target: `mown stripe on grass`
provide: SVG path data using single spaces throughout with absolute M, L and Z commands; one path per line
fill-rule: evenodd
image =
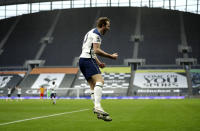
M 74 113 L 79 112 L 86 111 L 90 109 L 82 109 L 80 110 L 79 110 L 68 112 L 59 113 L 50 115 L 43 116 L 30 118 L 21 120 L 14 121 L 5 123 L 0 123 L 0 126 L 11 124 L 16 123 L 27 121 L 38 119 L 50 117 L 57 116 L 61 115 Z

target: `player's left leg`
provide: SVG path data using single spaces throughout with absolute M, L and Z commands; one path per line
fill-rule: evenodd
M 20 93 L 19 96 L 19 98 L 22 102 L 22 98 Z
M 42 98 L 42 93 L 40 93 L 40 101 Z
M 54 96 L 52 92 L 50 96 L 51 100 L 52 102 L 53 100 L 53 98 Z M 53 103 L 54 105 L 54 102 Z
M 53 104 L 56 104 L 56 93 L 54 93 L 53 100 Z
M 8 93 L 6 100 L 7 102 L 9 99 L 10 95 Z
M 93 104 L 95 104 L 94 93 L 95 82 L 91 79 L 90 80 L 89 78 L 88 83 L 90 86 L 90 91 L 91 99 L 93 102 Z
M 9 100 L 12 101 L 11 96 L 11 94 L 8 94 L 7 101 Z
M 17 94 L 17 101 L 20 100 L 20 94 Z
M 53 102 L 53 104 L 56 104 L 56 93 L 51 93 L 51 96 L 50 97 Z

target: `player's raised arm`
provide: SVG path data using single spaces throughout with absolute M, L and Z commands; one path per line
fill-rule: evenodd
M 93 43 L 93 45 L 94 53 L 100 56 L 106 57 L 112 59 L 117 59 L 118 58 L 118 54 L 117 53 L 111 54 L 107 53 L 100 48 L 100 44 L 96 43 Z

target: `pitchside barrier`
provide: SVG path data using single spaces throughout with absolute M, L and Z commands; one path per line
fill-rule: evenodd
M 47 68 L 43 67 L 45 68 L 34 68 L 30 73 L 26 79 L 21 83 L 20 82 L 20 86 L 23 90 L 22 92 L 24 96 L 39 96 L 37 95 L 41 92 L 40 91 L 39 89 L 42 87 L 45 88 L 45 95 L 47 91 L 50 87 L 51 87 L 53 82 L 55 82 L 56 88 L 56 90 L 64 88 L 70 88 L 78 72 L 78 68 Z M 62 91 L 60 95 L 66 96 L 66 93 L 62 93 Z M 59 96 L 59 93 L 58 94 Z
M 131 75 L 130 76 L 131 71 L 130 67 L 108 67 L 100 70 L 104 79 L 104 83 L 102 95 L 105 96 L 126 96 L 129 86 L 130 79 Z M 83 96 L 90 96 L 90 87 L 84 77 L 82 73 L 81 72 L 75 81 L 75 83 L 73 87 L 74 88 L 83 89 L 80 91 L 80 95 Z
M 131 75 L 131 71 L 130 67 L 108 67 L 101 70 L 102 74 L 104 78 L 103 97 L 126 97 L 128 93 L 128 90 L 131 84 L 133 84 L 133 88 L 134 92 L 132 96 L 179 96 L 187 96 L 188 92 L 188 87 L 186 75 L 185 70 L 181 69 L 161 69 L 163 70 L 155 69 L 151 70 L 145 69 L 141 69 L 136 71 L 133 81 L 134 83 L 130 83 Z M 8 87 L 13 87 L 12 95 L 13 97 L 17 96 L 17 92 L 14 88 L 17 84 L 22 88 L 21 96 L 26 97 L 39 97 L 40 92 L 39 89 L 42 85 L 46 88 L 45 93 L 46 98 L 49 94 L 48 90 L 54 80 L 56 83 L 56 92 L 58 98 L 80 98 L 84 97 L 89 98 L 90 96 L 90 88 L 85 79 L 83 75 L 78 70 L 78 68 L 47 68 L 36 68 L 24 79 L 25 72 L 13 72 L 5 73 L 7 72 L 0 73 L 0 96 L 6 97 L 8 92 Z M 193 95 L 200 95 L 200 69 L 191 69 L 192 87 Z
M 185 70 L 137 70 L 135 74 L 134 83 L 133 81 L 135 95 L 143 96 L 147 95 L 160 96 L 176 96 L 187 95 L 188 90 L 187 79 L 185 74 Z
M 193 69 L 191 70 L 190 70 L 192 81 L 192 88 L 193 90 L 192 91 L 193 95 L 200 95 L 200 69 Z

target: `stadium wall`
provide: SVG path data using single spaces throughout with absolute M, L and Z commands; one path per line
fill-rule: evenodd
M 188 86 L 186 74 L 184 69 L 140 69 L 136 70 L 136 71 L 133 83 L 130 83 L 131 71 L 131 67 L 117 67 L 107 67 L 101 70 L 105 82 L 103 90 L 103 98 L 116 97 L 116 98 L 123 97 L 150 97 L 154 96 L 157 97 L 180 96 L 188 97 Z M 78 70 L 78 68 L 61 68 L 55 67 L 47 68 L 43 67 L 41 68 L 35 68 L 27 77 L 23 78 L 26 72 L 0 72 L 0 98 L 6 98 L 7 94 L 7 90 L 10 86 L 13 88 L 12 95 L 15 99 L 17 92 L 14 87 L 18 86 L 22 88 L 22 97 L 35 97 L 39 98 L 39 89 L 42 84 L 46 89 L 50 86 L 52 81 L 55 81 L 57 86 L 57 98 L 90 98 L 90 88 L 83 76 Z M 192 90 L 193 96 L 200 96 L 200 69 L 195 68 L 190 70 L 192 79 Z M 130 84 L 133 84 L 134 88 L 134 92 L 131 96 L 127 96 Z M 45 96 L 47 96 L 47 92 L 45 92 Z

